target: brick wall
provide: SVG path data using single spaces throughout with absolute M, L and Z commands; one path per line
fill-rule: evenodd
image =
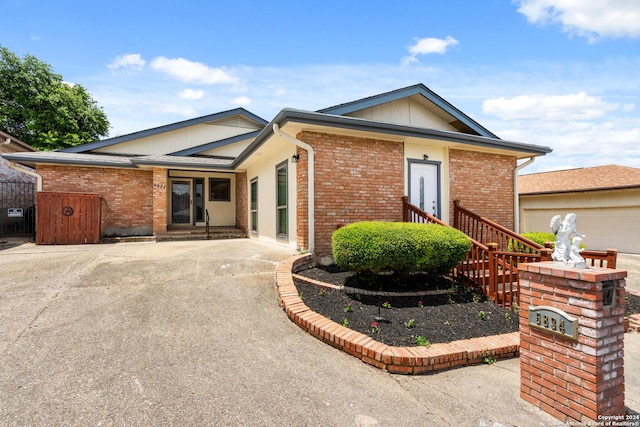
M 43 179 L 43 191 L 93 193 L 98 193 L 103 197 L 102 228 L 104 235 L 132 235 L 151 234 L 153 226 L 153 198 L 152 194 L 153 174 L 151 170 L 79 167 L 41 165 L 36 168 Z M 166 188 L 164 192 L 166 201 Z
M 331 235 L 339 226 L 364 220 L 402 221 L 402 197 L 404 192 L 403 177 L 403 142 L 371 139 L 303 131 L 296 137 L 312 146 L 315 152 L 315 252 L 318 257 L 331 254 Z M 306 193 L 307 153 L 303 150 L 298 150 L 301 156 L 297 165 L 297 179 L 299 196 L 298 201 L 299 216 L 298 243 L 307 241 L 306 233 L 308 229 L 305 221 L 307 204 Z
M 153 204 L 153 220 L 152 230 L 154 235 L 157 235 L 165 233 L 167 229 L 167 210 L 168 198 L 167 194 L 168 182 L 167 169 L 153 168 L 153 188 L 152 192 Z
M 235 208 L 236 216 L 236 227 L 247 233 L 249 229 L 248 224 L 248 184 L 246 171 L 245 172 L 235 174 L 235 183 L 236 210 Z
M 598 416 L 624 415 L 624 370 L 623 365 L 624 329 L 623 325 L 625 284 L 626 271 L 600 268 L 581 270 L 559 266 L 551 262 L 520 265 L 520 345 L 521 397 L 564 422 L 591 423 L 599 421 Z M 578 338 L 574 340 L 531 327 L 529 323 L 530 306 L 552 307 L 578 319 Z M 606 280 L 617 283 L 612 307 L 603 305 L 603 284 Z
M 514 229 L 514 174 L 517 163 L 517 157 L 461 150 L 451 149 L 449 153 L 449 159 L 450 201 L 460 200 L 461 206 L 498 223 L 512 230 Z M 453 219 L 453 203 L 451 203 L 449 216 Z

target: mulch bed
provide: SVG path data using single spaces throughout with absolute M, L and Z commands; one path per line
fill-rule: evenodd
M 462 286 L 457 285 L 446 278 L 434 278 L 421 274 L 413 275 L 408 279 L 392 275 L 362 276 L 332 267 L 323 268 L 312 267 L 296 273 L 302 276 L 326 283 L 346 287 L 342 290 L 322 287 L 294 279 L 295 284 L 305 304 L 312 310 L 338 323 L 369 336 L 377 341 L 393 346 L 416 346 L 416 337 L 422 337 L 430 343 L 445 343 L 463 339 L 496 335 L 519 331 L 519 313 L 501 307 L 489 301 L 482 295 Z M 640 297 L 629 293 L 625 311 L 631 314 L 640 313 Z M 396 293 L 401 292 L 406 295 L 379 295 L 381 290 Z M 371 331 L 374 321 L 378 331 Z

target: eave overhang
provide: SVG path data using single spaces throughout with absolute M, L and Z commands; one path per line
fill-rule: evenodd
M 275 123 L 282 127 L 289 123 L 307 125 L 311 128 L 315 126 L 365 132 L 384 135 L 438 140 L 483 148 L 511 151 L 519 153 L 524 153 L 528 156 L 541 156 L 553 151 L 548 147 L 468 134 L 383 122 L 372 121 L 364 119 L 293 109 L 283 109 L 260 133 L 252 143 L 234 160 L 234 167 L 245 161 L 253 152 L 274 134 L 272 128 Z

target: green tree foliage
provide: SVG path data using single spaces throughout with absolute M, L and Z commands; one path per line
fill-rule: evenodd
M 28 54 L 20 58 L 6 48 L 0 45 L 0 129 L 41 150 L 52 150 L 94 141 L 108 134 L 109 122 L 105 114 L 82 85 L 65 83 L 61 76 L 54 73 L 49 65 Z
M 365 221 L 351 224 L 335 231 L 332 236 L 332 246 L 334 259 L 341 268 L 352 271 L 378 273 L 384 271 L 393 271 L 397 273 L 425 272 L 433 275 L 446 274 L 465 257 L 471 246 L 469 238 L 461 231 L 436 224 L 426 224 Z

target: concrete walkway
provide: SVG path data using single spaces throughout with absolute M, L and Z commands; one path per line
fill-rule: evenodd
M 277 303 L 274 282 L 275 265 L 293 254 L 286 248 L 248 240 L 155 243 L 151 242 L 57 247 L 28 244 L 0 249 L 0 425 L 88 425 L 345 426 L 423 426 L 442 425 L 471 426 L 549 426 L 559 424 L 551 417 L 519 399 L 519 367 L 517 359 L 423 376 L 392 375 L 371 367 L 311 337 L 290 322 Z M 636 372 L 640 372 L 640 334 L 626 334 L 627 407 L 640 410 L 640 389 Z

